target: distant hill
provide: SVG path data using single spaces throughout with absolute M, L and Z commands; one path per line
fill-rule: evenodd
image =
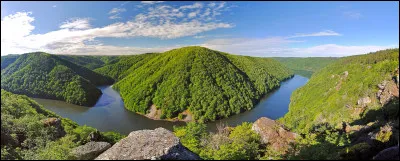
M 76 55 L 57 55 L 60 57 L 74 63 L 78 65 L 83 66 L 89 69 L 94 70 L 94 69 L 102 67 L 110 63 L 112 63 L 118 61 L 121 56 L 100 56 Z
M 321 69 L 331 63 L 337 60 L 339 58 L 333 57 L 310 57 L 306 58 L 290 57 L 274 57 L 273 59 L 277 60 L 285 65 L 289 68 L 293 70 L 295 74 L 297 74 L 310 78 L 313 73 Z
M 8 55 L 4 56 L 1 56 L 1 70 L 5 68 L 9 65 L 13 63 L 19 56 L 20 55 Z
M 1 70 L 1 88 L 17 94 L 25 94 L 32 97 L 48 98 L 53 99 L 63 100 L 69 103 L 88 106 L 94 105 L 101 94 L 101 91 L 95 86 L 110 84 L 114 81 L 110 78 L 94 72 L 84 67 L 80 66 L 54 55 L 41 52 L 37 52 L 35 53 L 30 53 L 21 55 L 14 61 Z
M 119 91 L 123 99 L 127 109 L 143 114 L 148 114 L 151 110 L 152 105 L 161 113 L 159 118 L 164 119 L 174 118 L 184 113 L 188 112 L 193 114 L 194 119 L 202 122 L 211 121 L 227 117 L 253 108 L 262 96 L 274 88 L 278 87 L 281 81 L 292 76 L 291 71 L 275 60 L 266 58 L 258 58 L 232 55 L 216 51 L 201 47 L 185 47 L 172 50 L 159 54 L 151 54 L 129 57 L 122 62 L 102 68 L 96 70 L 96 71 L 120 80 L 113 87 Z

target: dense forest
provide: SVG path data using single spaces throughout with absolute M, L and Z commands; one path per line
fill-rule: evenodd
M 160 54 L 150 54 L 138 56 L 133 56 L 126 62 L 116 64 L 111 67 L 106 67 L 109 72 L 98 69 L 96 71 L 109 74 L 105 74 L 121 80 L 116 83 L 113 87 L 120 92 L 122 98 L 127 109 L 143 114 L 149 113 L 150 108 L 153 104 L 162 112 L 160 118 L 167 119 L 176 117 L 181 113 L 188 109 L 193 115 L 195 120 L 202 122 L 211 121 L 230 116 L 253 108 L 260 98 L 266 93 L 279 86 L 280 81 L 291 77 L 292 73 L 286 68 L 278 62 L 271 59 L 261 58 L 255 58 L 231 55 L 201 47 L 185 47 L 176 49 Z M 135 64 L 131 67 L 123 66 L 129 62 L 133 62 L 141 59 L 145 60 Z M 114 74 L 112 73 L 119 73 L 122 77 Z M 128 73 L 127 77 L 123 73 Z
M 78 65 L 83 66 L 89 69 L 94 70 L 94 69 L 102 67 L 108 64 L 113 63 L 117 61 L 122 57 L 120 56 L 103 56 L 81 55 L 83 56 L 77 55 L 59 55 L 59 57 L 65 59 Z
M 355 160 L 370 160 L 380 152 L 394 146 L 398 146 L 399 138 L 399 65 L 398 61 L 399 55 L 399 49 L 390 49 L 364 55 L 360 55 L 341 58 L 320 71 L 316 72 L 306 85 L 296 90 L 292 96 L 289 113 L 278 121 L 285 124 L 287 128 L 297 133 L 297 138 L 294 144 L 289 145 L 287 153 L 277 153 L 270 149 L 270 144 L 264 145 L 260 143 L 260 136 L 252 131 L 252 123 L 243 123 L 236 127 L 219 127 L 216 133 L 210 133 L 206 131 L 206 125 L 193 122 L 181 127 L 175 127 L 174 131 L 184 145 L 204 159 L 228 160 L 237 159 L 258 159 L 263 160 L 278 159 L 301 159 L 324 160 L 328 159 Z M 398 153 L 397 150 L 391 153 Z
M 308 78 L 310 78 L 313 73 L 321 69 L 331 63 L 337 60 L 339 58 L 331 57 L 310 57 L 306 58 L 288 57 L 274 57 L 273 59 L 277 60 L 286 66 L 290 69 L 296 74 L 304 76 Z
M 398 109 L 399 111 L 398 87 L 399 49 L 388 49 L 369 54 L 345 57 L 338 60 L 319 71 L 314 74 L 306 85 L 296 90 L 292 95 L 289 111 L 280 121 L 290 129 L 306 137 L 301 142 L 303 146 L 310 147 L 303 154 L 315 159 L 334 159 L 339 157 L 351 159 L 370 158 L 385 147 L 392 146 L 398 143 L 399 133 L 399 124 Z M 320 151 L 326 150 L 327 152 L 312 156 L 313 151 Z M 373 139 L 360 141 L 362 137 L 368 138 L 373 136 Z M 344 129 L 346 133 L 341 132 Z
M 30 160 L 60 160 L 75 159 L 73 155 L 70 153 L 72 149 L 91 141 L 89 135 L 95 133 L 99 133 L 98 141 L 104 141 L 113 144 L 120 140 L 124 136 L 114 132 L 99 132 L 94 128 L 86 126 L 80 126 L 71 120 L 63 118 L 44 108 L 36 102 L 28 97 L 23 95 L 18 95 L 1 89 L 1 160 L 17 159 Z M 57 124 L 60 120 L 62 124 Z
M 5 62 L 9 62 L 11 64 L 4 63 L 5 68 L 1 70 L 1 88 L 17 94 L 25 94 L 29 96 L 36 97 L 63 100 L 69 103 L 88 106 L 94 105 L 101 94 L 101 91 L 95 87 L 99 85 L 113 84 L 113 79 L 94 72 L 84 67 L 80 66 L 54 55 L 40 52 L 35 53 L 29 53 L 21 55 L 15 60 L 9 59 L 5 59 Z

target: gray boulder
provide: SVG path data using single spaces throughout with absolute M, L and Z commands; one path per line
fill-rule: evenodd
M 163 128 L 158 128 L 154 130 L 143 130 L 135 131 L 131 132 L 128 136 L 112 146 L 112 147 L 97 157 L 95 160 L 141 160 L 145 159 L 158 160 L 160 159 L 165 160 L 199 160 L 200 158 L 195 154 L 190 151 L 182 145 L 177 137 L 170 131 Z
M 377 155 L 373 157 L 373 160 L 399 160 L 399 148 L 398 146 L 394 146 L 383 150 L 377 154 Z
M 84 145 L 77 147 L 72 150 L 72 154 L 77 158 L 75 159 L 84 160 L 92 160 L 105 151 L 111 147 L 111 144 L 110 144 L 106 142 L 89 142 Z

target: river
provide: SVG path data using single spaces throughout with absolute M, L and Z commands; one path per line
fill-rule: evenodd
M 157 120 L 152 120 L 148 118 L 127 110 L 124 108 L 124 104 L 118 92 L 114 91 L 110 86 L 98 87 L 102 90 L 103 94 L 99 99 L 95 106 L 91 107 L 86 107 L 70 104 L 62 101 L 45 99 L 34 98 L 38 103 L 43 105 L 45 108 L 50 110 L 63 117 L 68 118 L 76 122 L 80 125 L 87 125 L 96 128 L 101 131 L 115 131 L 124 134 L 128 134 L 132 131 L 146 129 L 154 129 L 158 127 L 163 127 L 172 131 L 174 125 L 185 125 L 185 122 L 173 122 Z M 228 118 L 213 122 L 207 123 L 207 127 L 209 131 L 216 131 L 216 125 L 222 123 L 231 126 L 235 126 L 244 122 L 253 122 L 262 117 L 267 117 L 273 119 L 277 119 L 285 115 L 288 111 L 291 93 L 298 88 L 306 84 L 308 78 L 296 74 L 294 77 L 281 83 L 280 87 L 265 96 L 254 109 Z

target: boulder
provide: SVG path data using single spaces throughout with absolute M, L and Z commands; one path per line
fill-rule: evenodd
M 48 118 L 43 120 L 42 121 L 45 127 L 49 126 L 53 126 L 55 128 L 56 132 L 56 136 L 54 137 L 59 138 L 60 138 L 66 135 L 66 133 L 63 127 L 62 128 L 61 119 L 57 118 Z
M 96 160 L 137 160 L 150 159 L 154 160 L 158 159 L 173 160 L 199 160 L 200 158 L 182 145 L 177 137 L 170 131 L 163 128 L 158 128 L 154 130 L 143 130 L 135 131 L 131 132 L 128 136 L 112 146 L 112 147 L 97 157 Z
M 362 98 L 357 101 L 357 105 L 361 106 L 362 107 L 366 107 L 367 105 L 367 104 L 371 103 L 371 99 L 369 97 L 366 97 Z
M 272 147 L 271 148 L 277 152 L 285 153 L 286 152 L 288 148 L 290 143 L 294 141 L 297 135 L 294 133 L 284 129 L 283 126 L 275 121 L 265 117 L 262 117 L 253 123 L 252 130 L 259 134 L 261 136 L 261 140 L 263 144 L 267 144 Z
M 374 155 L 373 160 L 399 160 L 399 146 L 395 146 L 388 148 L 381 151 L 375 156 Z
M 90 160 L 94 159 L 103 152 L 111 147 L 111 144 L 110 144 L 106 142 L 89 142 L 84 145 L 77 147 L 72 150 L 72 154 L 79 160 Z
M 389 101 L 395 97 L 399 98 L 399 89 L 395 82 L 393 81 L 383 81 L 382 83 L 378 84 L 379 91 L 377 92 L 377 96 L 381 104 L 384 105 L 388 103 Z

